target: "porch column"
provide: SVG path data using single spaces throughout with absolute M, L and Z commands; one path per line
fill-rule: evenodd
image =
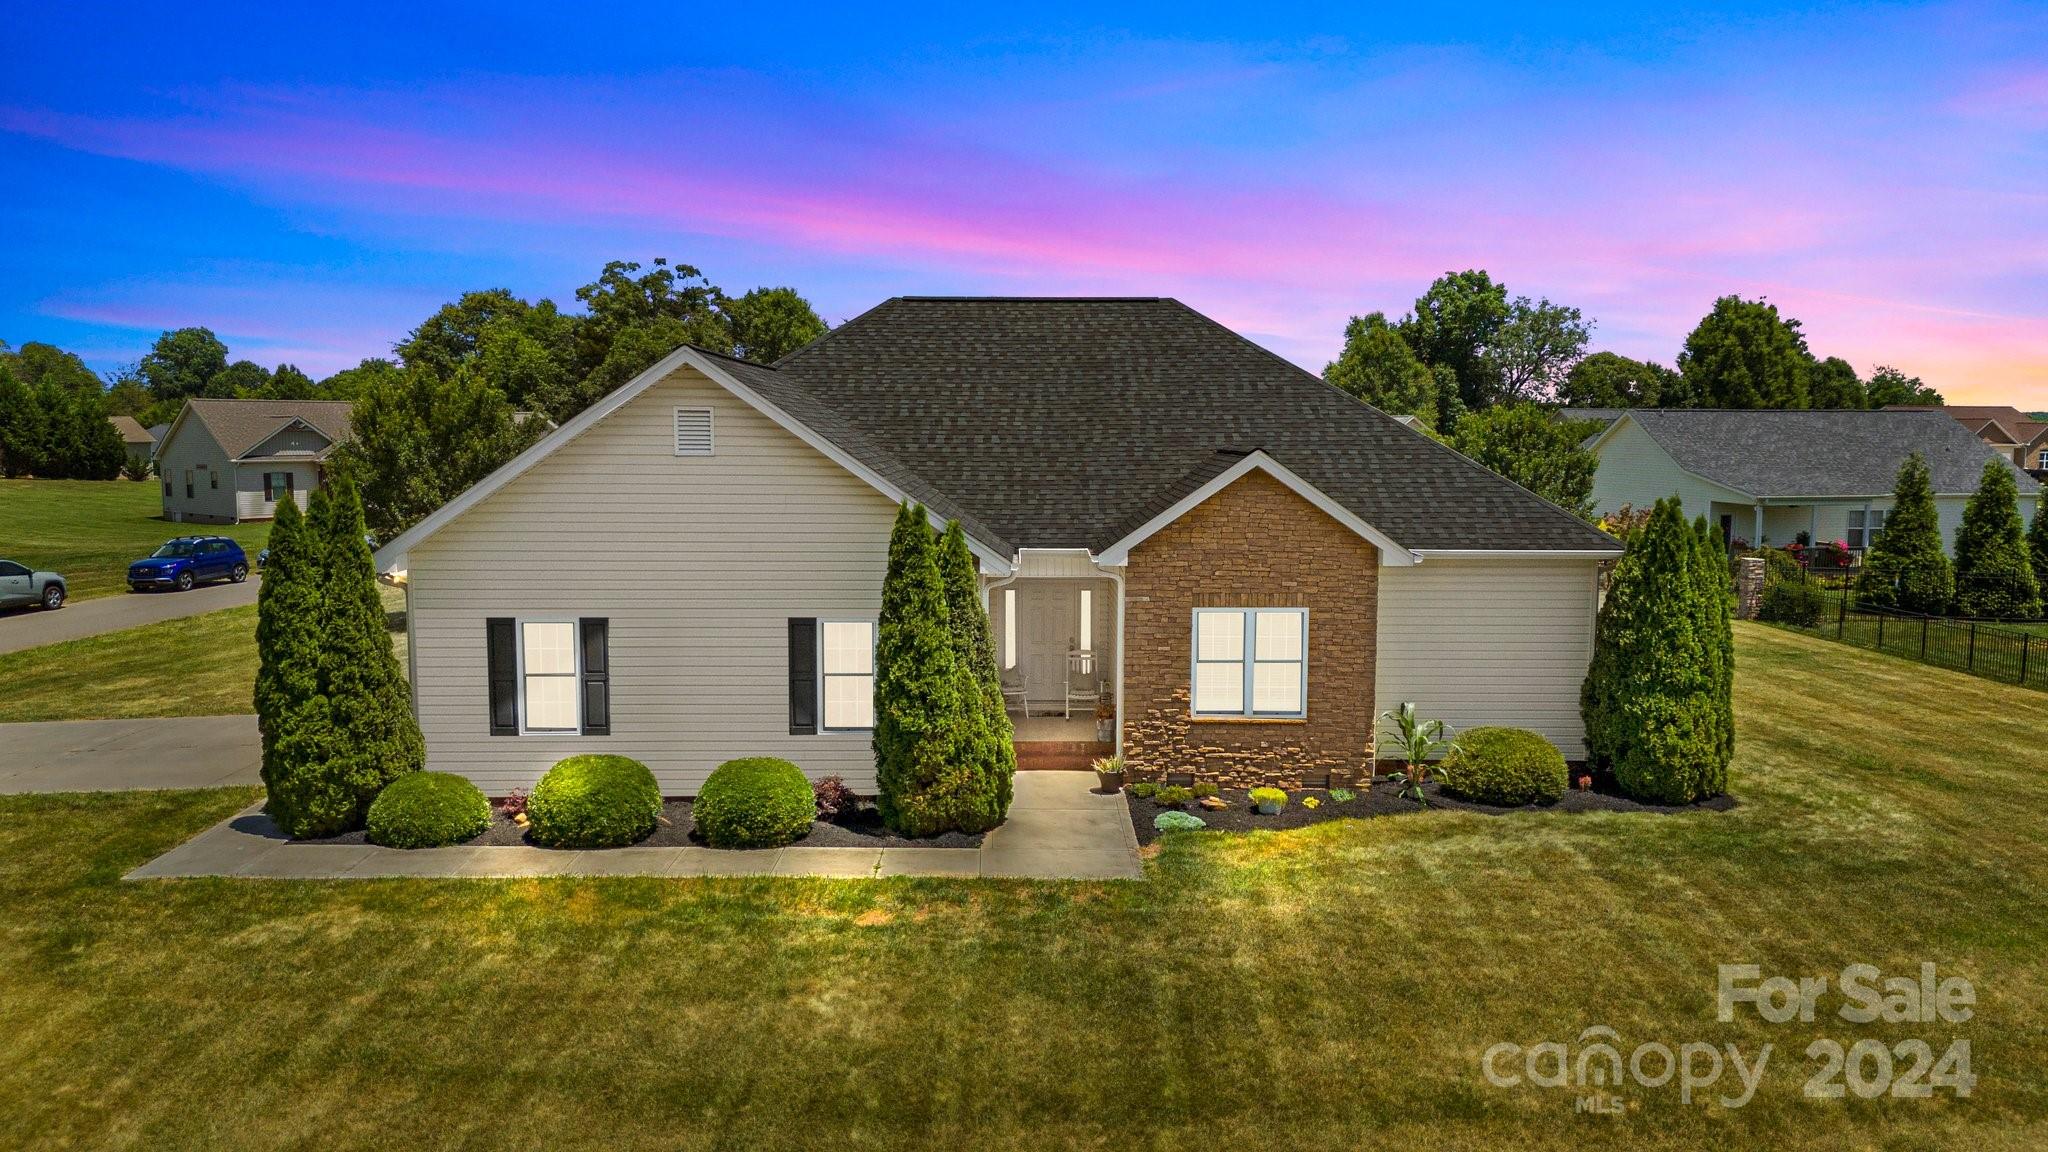
M 1764 543 L 1765 509 L 1763 501 L 1759 500 L 1754 506 L 1754 530 L 1751 540 L 1752 547 L 1762 547 Z

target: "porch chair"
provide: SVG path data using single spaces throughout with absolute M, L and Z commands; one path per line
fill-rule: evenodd
M 1071 718 L 1073 706 L 1078 703 L 1088 705 L 1091 710 L 1102 698 L 1101 680 L 1095 669 L 1093 651 L 1074 650 L 1069 652 L 1064 712 L 1066 718 Z
M 1030 718 L 1027 687 L 1020 669 L 1015 667 L 1001 669 L 1000 682 L 1006 710 L 1014 710 L 1022 714 L 1025 718 Z

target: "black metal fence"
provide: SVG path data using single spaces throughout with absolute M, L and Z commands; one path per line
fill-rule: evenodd
M 1796 629 L 1869 649 L 2048 692 L 2048 638 L 2016 628 L 1969 620 L 1929 616 L 1858 606 L 1849 587 L 1820 585 L 1827 608 L 1816 627 Z

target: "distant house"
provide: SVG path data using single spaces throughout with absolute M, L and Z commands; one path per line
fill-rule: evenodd
M 132 417 L 124 415 L 108 416 L 109 422 L 121 436 L 130 462 L 135 463 L 145 463 L 152 457 L 158 438 Z
M 2048 469 L 2048 423 L 2037 420 L 2013 407 L 1993 405 L 1911 406 L 1897 405 L 1886 409 L 1892 411 L 1931 411 L 1944 413 L 1975 433 L 1983 442 L 2005 455 L 2022 468 L 2036 470 Z
M 280 500 L 293 499 L 304 509 L 308 495 L 324 479 L 324 463 L 333 449 L 348 438 L 351 406 L 349 402 L 191 399 L 161 438 L 156 455 L 165 518 L 176 522 L 223 523 L 271 519 Z
M 1951 547 L 1967 498 L 1976 490 L 1986 459 L 2008 459 L 1982 442 L 1971 429 L 1938 411 L 1767 410 L 1641 409 L 1625 412 L 1589 444 L 1598 459 L 1593 496 L 1596 511 L 1606 513 L 1628 504 L 1642 509 L 1662 497 L 1679 495 L 1688 516 L 1705 515 L 1720 527 L 1725 539 L 1772 545 L 1793 544 L 1803 533 L 1812 541 L 1841 540 L 1859 554 L 1881 532 L 1899 467 L 1916 450 L 1929 461 L 1944 544 Z M 2031 516 L 2042 486 L 2016 468 L 2022 516 Z

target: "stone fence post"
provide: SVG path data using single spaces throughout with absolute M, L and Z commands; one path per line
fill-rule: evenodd
M 1738 557 L 1735 579 L 1735 589 L 1737 598 L 1736 615 L 1742 619 L 1755 619 L 1758 613 L 1761 595 L 1765 583 L 1766 563 L 1764 558 L 1755 556 Z

